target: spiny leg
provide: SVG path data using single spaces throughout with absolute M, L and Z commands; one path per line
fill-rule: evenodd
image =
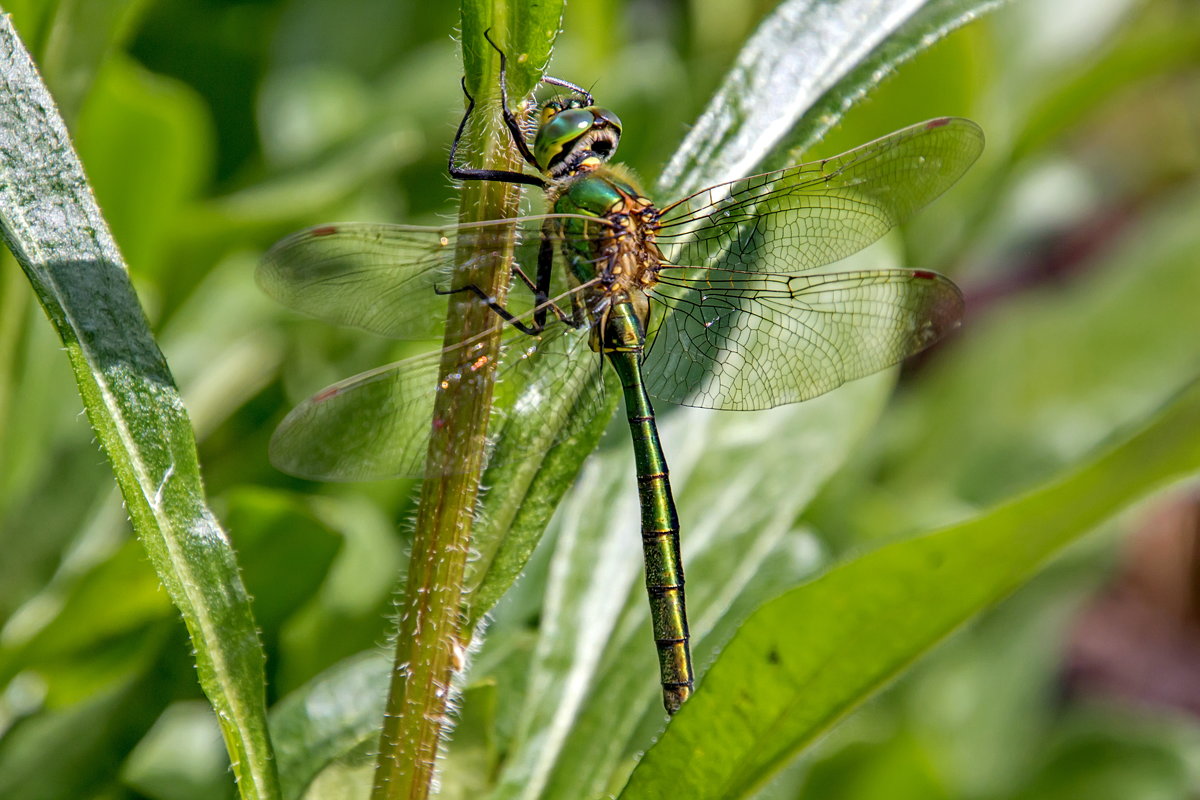
M 536 319 L 531 326 L 522 322 L 494 298 L 478 286 L 474 284 L 467 284 L 459 288 L 451 289 L 434 288 L 435 293 L 439 295 L 451 295 L 463 292 L 470 292 L 474 294 L 488 306 L 495 313 L 522 333 L 533 336 L 540 335 L 544 329 L 544 323 L 539 323 Z
M 464 76 L 461 82 L 463 92 L 468 100 L 468 107 L 459 125 L 452 143 L 448 161 L 448 169 L 452 178 L 459 180 L 487 180 L 516 183 L 547 188 L 547 182 L 540 177 L 510 170 L 496 170 L 459 167 L 456 163 L 457 150 L 468 120 L 475 107 L 475 99 L 467 90 Z M 484 37 L 498 54 L 500 59 L 499 81 L 502 115 L 511 139 L 525 161 L 540 172 L 544 170 L 530 149 L 515 113 L 509 108 L 507 92 L 507 55 L 491 38 L 490 29 L 484 32 Z M 594 104 L 592 96 L 587 90 L 569 81 L 543 75 L 542 82 L 562 87 L 581 96 L 589 106 Z
M 483 180 L 514 183 L 536 186 L 543 189 L 549 185 L 540 177 L 516 171 L 468 168 L 461 167 L 456 164 L 457 150 L 469 119 L 475 108 L 475 100 L 466 87 L 465 78 L 462 79 L 462 89 L 468 100 L 468 106 L 459 125 L 451 145 L 448 163 L 448 170 L 451 177 L 457 180 Z M 514 137 L 514 141 L 518 142 L 518 149 L 528 150 L 522 139 Z M 506 107 L 505 112 L 506 117 L 511 114 Z
M 507 92 L 507 55 L 491 38 L 490 29 L 484 32 L 484 37 L 498 54 L 500 59 L 499 84 L 503 117 L 512 139 L 525 161 L 540 172 L 544 172 L 544 169 L 528 146 L 519 121 L 509 107 Z M 594 103 L 592 96 L 588 91 L 569 81 L 548 76 L 542 76 L 542 82 L 562 87 L 582 96 L 590 107 Z
M 588 107 L 594 105 L 594 100 L 592 94 L 587 90 L 578 85 L 568 81 L 548 76 L 543 76 L 542 82 L 568 89 L 570 91 L 581 96 Z
M 548 301 L 541 303 L 535 312 L 535 317 L 532 324 L 526 324 L 522 322 L 493 297 L 475 284 L 467 284 L 459 288 L 451 289 L 434 288 L 434 292 L 439 295 L 451 295 L 463 292 L 469 292 L 474 294 L 487 305 L 491 310 L 522 333 L 532 336 L 540 335 L 546 329 L 546 310 L 553 312 L 557 319 L 574 329 L 582 327 L 558 307 L 555 303 Z
M 511 270 L 535 295 L 535 314 L 548 310 L 556 316 L 559 320 L 572 327 L 578 327 L 566 313 L 554 303 L 550 302 L 547 291 L 539 289 L 538 285 L 531 279 L 526 274 L 518 265 L 513 264 Z
M 484 37 L 487 41 L 498 54 L 500 59 L 499 78 L 499 86 L 503 119 L 513 141 L 525 161 L 540 172 L 544 171 L 525 140 L 519 121 L 509 107 L 507 92 L 507 58 L 505 52 L 490 38 L 490 29 L 484 32 Z
M 549 301 L 549 288 L 553 267 L 553 241 L 549 236 L 543 236 L 540 242 L 538 264 L 538 277 L 536 282 L 530 279 L 515 262 L 511 267 L 512 272 L 534 293 L 535 303 L 534 315 L 532 324 L 528 325 L 520 321 L 493 297 L 475 284 L 468 284 L 455 289 L 442 289 L 435 287 L 434 292 L 440 295 L 456 294 L 465 291 L 473 293 L 504 320 L 526 335 L 539 335 L 545 330 L 548 311 L 552 312 L 560 321 L 569 326 L 577 329 L 583 327 L 576 314 L 569 316 L 553 302 Z M 578 298 L 572 297 L 573 302 L 577 304 Z

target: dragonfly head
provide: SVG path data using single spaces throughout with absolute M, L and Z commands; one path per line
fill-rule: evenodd
M 612 111 L 586 103 L 583 98 L 553 98 L 542 105 L 537 132 L 534 142 L 533 153 L 546 174 L 557 179 L 594 169 L 610 159 L 617 147 L 621 132 L 621 121 Z

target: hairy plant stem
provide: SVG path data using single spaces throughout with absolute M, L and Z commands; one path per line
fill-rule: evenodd
M 444 343 L 449 346 L 490 331 L 479 347 L 450 349 L 443 358 L 441 374 L 470 373 L 474 379 L 455 381 L 451 390 L 439 393 L 435 403 L 433 428 L 396 644 L 395 660 L 375 777 L 373 800 L 417 800 L 428 797 L 434 777 L 438 745 L 446 724 L 454 675 L 464 656 L 462 589 L 481 474 L 493 386 L 492 367 L 499 353 L 501 319 L 472 293 L 452 294 Z M 480 101 L 472 124 L 467 127 L 460 152 L 480 154 L 480 161 L 496 169 L 520 170 L 524 166 L 495 112 L 495 104 Z M 519 206 L 520 186 L 490 181 L 463 183 L 460 223 L 516 216 Z M 506 295 L 511 252 L 474 252 L 469 242 L 459 247 L 458 264 L 470 266 L 454 275 L 454 285 L 476 284 L 503 304 Z

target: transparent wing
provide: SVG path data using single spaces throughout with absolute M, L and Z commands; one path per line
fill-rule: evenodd
M 709 269 L 702 280 L 665 276 L 651 295 L 670 309 L 656 333 L 644 365 L 649 394 L 679 404 L 726 410 L 754 410 L 810 399 L 851 380 L 878 371 L 918 352 L 958 325 L 963 309 L 961 294 L 951 281 L 935 273 L 916 270 L 863 271 L 791 276 Z
M 498 376 L 495 399 L 500 419 L 492 426 L 503 440 L 503 448 L 497 447 L 492 453 L 526 454 L 530 448 L 547 446 L 569 437 L 588 424 L 605 404 L 607 368 L 601 355 L 590 348 L 588 329 L 577 329 L 558 323 L 531 341 L 531 337 L 514 338 L 506 353 Z M 490 462 L 498 464 L 507 459 L 493 457 Z
M 423 338 L 439 335 L 446 317 L 447 297 L 434 290 L 456 288 L 452 279 L 461 252 L 473 252 L 476 259 L 495 257 L 514 244 L 514 266 L 535 281 L 543 238 L 556 256 L 560 249 L 557 235 L 541 229 L 550 216 L 535 216 L 518 219 L 441 227 L 429 227 L 363 223 L 326 224 L 292 234 L 271 247 L 258 267 L 256 278 L 266 293 L 294 310 L 337 324 L 351 326 L 394 338 Z M 564 270 L 555 268 L 551 295 L 566 291 Z M 513 293 L 514 304 L 531 297 L 527 290 Z
M 281 471 L 310 480 L 370 480 L 380 478 L 414 476 L 422 473 L 440 364 L 440 354 L 432 353 L 368 371 L 331 385 L 296 406 L 276 428 L 269 446 L 270 461 Z
M 457 384 L 476 379 L 488 365 L 477 363 L 478 343 L 460 345 L 464 367 L 440 378 L 442 352 L 434 352 L 365 372 L 324 389 L 292 409 L 274 433 L 269 452 L 272 463 L 284 472 L 310 479 L 351 481 L 423 476 L 436 395 L 440 391 L 454 391 Z M 587 420 L 587 409 L 603 401 L 604 382 L 597 367 L 599 358 L 588 346 L 588 333 L 557 322 L 539 336 L 529 336 L 511 328 L 504 334 L 497 374 L 497 409 L 509 417 L 503 431 L 511 438 L 539 428 L 558 431 L 558 438 L 564 438 Z M 507 452 L 520 452 L 520 448 L 508 447 Z
M 792 167 L 710 187 L 664 209 L 658 239 L 671 264 L 750 271 L 796 274 L 837 261 L 871 244 L 951 186 L 976 159 L 983 147 L 983 133 L 975 123 L 959 118 L 943 118 L 911 126 L 833 158 Z

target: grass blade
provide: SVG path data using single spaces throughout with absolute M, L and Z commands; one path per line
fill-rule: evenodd
M 115 244 L 95 202 L 53 102 L 6 16 L 0 19 L 0 137 L 4 155 L 0 167 L 0 231 L 18 259 L 63 342 L 90 421 L 115 473 L 134 527 L 168 593 L 183 616 L 194 644 L 200 681 L 217 714 L 244 798 L 278 798 L 278 786 L 266 727 L 263 657 L 250 607 L 229 540 L 206 505 L 192 430 L 169 369 L 151 334 Z
M 1133 435 L 1064 478 L 970 520 L 925 536 L 889 545 L 838 568 L 765 604 L 745 622 L 708 672 L 697 693 L 639 765 L 621 797 L 627 800 L 686 796 L 695 799 L 747 797 L 811 741 L 962 624 L 1012 591 L 1063 547 L 1154 490 L 1200 471 L 1200 382 L 1192 382 Z

